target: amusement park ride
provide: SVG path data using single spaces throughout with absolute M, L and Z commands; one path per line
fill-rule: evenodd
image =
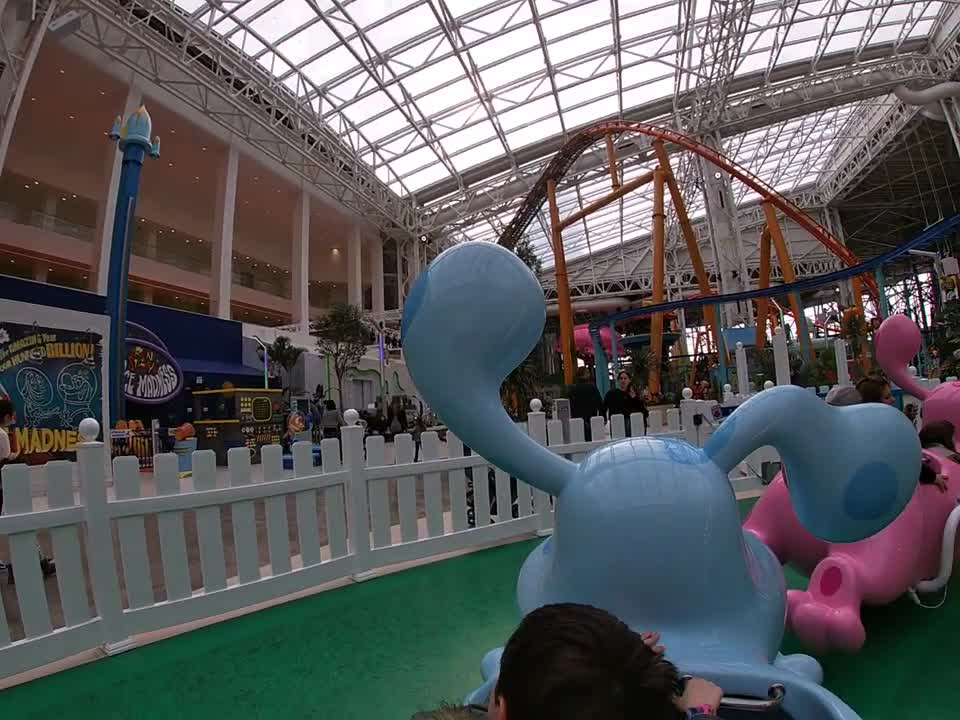
M 572 383 L 575 364 L 574 324 L 562 235 L 566 228 L 640 188 L 653 182 L 653 281 L 651 303 L 657 305 L 664 302 L 665 258 L 665 189 L 669 192 L 680 230 L 695 272 L 699 289 L 696 305 L 712 305 L 705 299 L 713 297 L 721 298 L 711 284 L 688 213 L 668 156 L 668 148 L 688 151 L 708 161 L 720 171 L 738 180 L 760 197 L 766 222 L 760 240 L 761 262 L 758 289 L 767 290 L 770 286 L 772 255 L 774 251 L 786 285 L 797 281 L 786 240 L 778 220 L 778 212 L 795 222 L 849 267 L 857 266 L 859 259 L 826 229 L 751 172 L 702 142 L 674 130 L 640 122 L 612 121 L 597 124 L 581 131 L 567 142 L 548 165 L 499 239 L 499 244 L 512 249 L 547 200 L 549 206 L 550 242 L 554 260 L 560 327 L 560 347 L 563 360 L 565 384 Z M 611 188 L 608 193 L 565 218 L 560 218 L 556 187 L 578 158 L 594 144 L 605 142 Z M 627 181 L 619 176 L 615 151 L 616 140 L 628 135 L 641 135 L 651 139 L 657 162 L 655 168 Z M 798 292 L 791 292 L 789 301 L 805 356 L 812 357 L 812 344 Z M 766 323 L 776 323 L 776 314 L 769 312 L 768 293 L 756 298 L 756 345 L 764 345 Z M 719 305 L 713 304 L 713 312 L 704 310 L 708 344 L 719 350 L 723 344 Z M 880 296 L 874 277 L 867 275 L 862 278 L 853 278 L 855 303 L 862 314 L 862 284 L 875 300 Z M 661 348 L 664 334 L 664 312 L 652 312 L 651 349 Z M 647 386 L 652 395 L 660 394 L 660 364 L 651 363 Z

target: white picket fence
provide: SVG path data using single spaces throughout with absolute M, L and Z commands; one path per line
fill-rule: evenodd
M 487 460 L 465 454 L 462 442 L 448 433 L 445 453 L 436 432 L 423 433 L 420 462 L 414 462 L 414 444 L 409 435 L 396 437 L 393 464 L 388 464 L 383 437 L 365 437 L 361 426 L 343 427 L 341 440 L 324 440 L 321 446 L 322 468 L 314 468 L 311 444 L 294 444 L 292 474 L 283 470 L 280 446 L 262 448 L 262 478 L 252 470 L 247 449 L 230 450 L 226 487 L 218 487 L 214 452 L 200 450 L 193 455 L 193 490 L 182 490 L 176 455 L 155 456 L 153 494 L 143 496 L 144 481 L 135 457 L 119 457 L 112 461 L 112 498 L 104 445 L 89 440 L 79 445 L 77 462 L 51 462 L 43 468 L 49 509 L 33 511 L 30 468 L 14 465 L 3 468 L 4 513 L 0 518 L 0 535 L 8 538 L 21 622 L 13 634 L 5 612 L 0 612 L 0 679 L 100 646 L 108 655 L 134 647 L 137 635 L 241 609 L 342 578 L 363 579 L 377 569 L 512 538 L 549 533 L 554 521 L 551 498 L 517 481 L 514 504 L 509 474 L 494 467 L 498 518 L 492 518 Z M 610 439 L 624 437 L 624 418 L 616 416 L 607 429 L 599 417 L 591 423 L 593 442 L 585 442 L 582 422 L 570 420 L 566 443 L 561 422 L 531 411 L 526 428 L 531 437 L 554 452 L 575 459 Z M 38 560 L 38 533 L 48 533 L 57 565 L 56 588 L 63 614 L 52 621 L 47 588 Z M 184 522 L 188 513 L 195 518 L 202 583 L 191 582 Z M 682 437 L 679 410 L 652 413 L 650 433 Z M 235 577 L 228 577 L 221 512 L 231 511 Z M 268 564 L 260 564 L 255 511 L 255 502 L 264 502 Z M 162 567 L 151 568 L 145 522 L 155 515 Z M 472 469 L 475 514 L 473 528 L 468 518 L 468 469 Z M 292 518 L 300 551 L 292 554 L 289 524 Z M 326 541 L 321 541 L 319 513 L 325 517 Z M 398 523 L 391 522 L 391 499 L 395 496 Z M 643 428 L 641 416 L 632 417 L 632 428 Z M 295 511 L 288 519 L 287 500 L 291 496 Z M 422 517 L 417 505 L 418 490 L 423 499 Z M 83 437 L 97 437 L 87 424 Z M 152 578 L 162 575 L 162 588 Z

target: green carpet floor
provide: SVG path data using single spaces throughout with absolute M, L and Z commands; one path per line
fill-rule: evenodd
M 413 711 L 458 698 L 478 683 L 480 656 L 506 638 L 517 621 L 513 594 L 518 569 L 535 542 L 529 541 L 484 551 L 327 592 L 196 631 L 0 692 L 0 717 L 20 720 L 134 718 L 141 720 L 188 718 L 370 720 L 407 720 Z M 953 692 L 960 684 L 956 645 L 960 632 L 960 602 L 951 600 L 939 611 L 922 610 L 905 601 L 865 612 L 869 643 L 859 655 L 823 657 L 827 685 L 851 703 L 866 720 L 928 720 L 953 715 Z M 787 638 L 785 652 L 799 650 L 795 640 Z M 802 578 L 789 574 L 789 583 L 795 587 Z

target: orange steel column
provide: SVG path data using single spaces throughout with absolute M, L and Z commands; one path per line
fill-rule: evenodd
M 770 201 L 763 201 L 763 208 L 769 232 L 777 253 L 783 279 L 785 284 L 793 283 L 796 279 L 795 272 L 790 258 L 788 249 L 776 216 L 776 209 Z M 789 299 L 799 334 L 802 309 L 795 294 L 789 292 Z M 813 344 L 809 335 L 805 340 L 810 356 L 809 360 L 813 360 Z
M 760 265 L 758 281 L 758 288 L 763 289 L 769 287 L 770 275 L 771 245 L 771 235 L 768 228 L 764 227 L 760 240 Z M 765 298 L 758 298 L 757 303 L 757 316 L 755 320 L 755 347 L 760 348 L 764 347 L 766 338 L 766 328 L 769 300 Z
M 655 171 L 654 182 L 653 236 L 653 287 L 652 302 L 657 304 L 664 302 L 665 248 L 665 228 L 664 193 L 665 173 L 659 168 Z M 663 313 L 659 312 L 652 315 L 651 332 L 651 361 L 648 373 L 648 389 L 651 396 L 660 395 L 660 367 L 663 332 Z
M 556 286 L 560 325 L 560 342 L 565 384 L 569 385 L 573 383 L 575 362 L 572 306 L 570 296 L 562 237 L 562 230 L 556 196 L 556 183 L 553 179 L 547 181 L 547 191 L 549 206 L 551 229 L 551 240 L 554 254 Z
M 655 152 L 669 190 L 674 208 L 698 282 L 700 293 L 708 295 L 713 294 L 710 282 L 684 202 L 670 164 L 668 155 L 662 140 L 656 140 L 653 144 Z M 716 343 L 716 329 L 711 306 L 703 306 L 703 313 L 706 326 Z

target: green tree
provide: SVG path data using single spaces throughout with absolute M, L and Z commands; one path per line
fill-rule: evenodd
M 311 324 L 311 334 L 317 338 L 318 351 L 325 356 L 328 362 L 332 362 L 337 380 L 340 405 L 343 409 L 343 379 L 347 371 L 356 367 L 373 340 L 371 325 L 362 309 L 349 303 L 333 303 L 325 317 Z
M 960 375 L 960 300 L 953 300 L 942 305 L 931 326 L 932 334 L 930 341 L 930 348 L 939 366 L 939 374 L 941 378 Z
M 529 238 L 525 236 L 518 241 L 514 248 L 514 252 L 528 267 L 538 278 L 542 272 L 543 266 L 541 258 L 537 255 L 533 247 Z
M 271 363 L 282 370 L 284 375 L 288 378 L 290 372 L 295 366 L 304 349 L 294 346 L 288 337 L 281 335 L 276 338 L 272 344 L 267 347 L 268 358 Z

